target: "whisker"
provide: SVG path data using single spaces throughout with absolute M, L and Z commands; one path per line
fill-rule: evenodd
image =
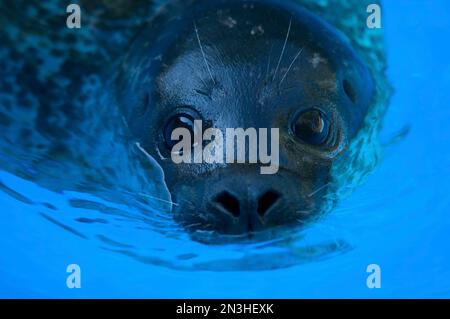
M 291 69 L 294 64 L 303 51 L 303 49 L 302 47 L 295 57 L 289 67 L 285 74 L 281 80 L 279 85 L 281 85 L 287 76 Z
M 201 72 L 196 72 L 199 74 L 197 74 L 204 87 L 207 87 L 207 83 L 205 81 L 202 77 L 200 73 Z
M 269 72 L 270 70 L 271 58 L 274 44 L 272 43 L 269 53 L 267 66 L 266 73 L 266 82 L 268 78 L 269 76 Z
M 193 205 L 193 202 L 184 198 L 182 198 L 179 200 L 188 203 L 186 204 Z
M 290 33 L 291 28 L 292 24 L 292 17 L 290 20 L 288 29 L 285 40 L 280 57 L 278 61 L 277 68 L 276 66 L 275 72 L 273 76 L 272 80 L 274 80 L 279 69 L 282 59 L 284 55 L 285 50 Z
M 163 202 L 171 204 L 177 206 L 179 206 L 179 204 L 172 201 L 170 201 L 157 197 L 153 196 L 143 193 L 137 193 L 141 196 L 148 198 L 157 200 Z
M 128 130 L 129 128 L 129 126 L 124 116 L 122 116 L 121 119 L 124 125 Z
M 330 185 L 330 183 L 326 183 L 326 184 L 321 186 L 315 190 L 311 193 L 307 195 L 309 198 L 313 196 L 322 190 Z
M 297 219 L 296 221 L 300 224 L 305 225 L 310 225 L 310 223 L 301 219 Z
M 325 225 L 321 223 L 318 223 L 313 226 L 318 228 L 315 229 L 325 234 L 326 235 L 331 235 L 337 247 L 341 246 L 337 237 L 336 234 L 337 233 L 342 232 L 346 237 L 348 234 L 349 233 L 341 228 L 339 230 L 334 226 L 329 225 Z
M 211 70 L 206 58 L 206 56 L 201 41 L 198 30 L 196 22 L 194 20 L 194 26 L 197 39 L 202 55 L 207 69 L 213 83 L 216 84 L 214 78 L 213 78 Z
M 148 158 L 152 160 L 152 158 L 150 154 L 143 148 L 139 142 L 136 142 L 135 144 L 138 149 Z
M 139 195 L 139 196 L 148 198 L 157 200 L 163 202 L 167 203 L 172 204 L 175 206 L 178 206 L 179 204 L 172 201 L 170 201 L 157 197 L 140 192 L 138 193 L 134 193 L 129 191 L 123 190 L 119 190 L 119 192 L 126 194 L 136 196 L 134 195 Z M 150 207 L 155 208 L 155 207 L 150 206 Z
M 336 226 L 331 225 L 327 225 L 318 222 L 313 224 L 305 222 L 301 220 L 297 220 L 298 223 L 304 225 L 310 225 L 314 230 L 322 233 L 327 236 L 331 236 L 337 247 L 341 246 L 338 238 L 335 233 L 341 233 L 346 236 L 351 234 L 346 231 L 344 227 L 339 227 L 339 229 L 338 230 Z M 305 238 L 303 239 L 306 239 L 306 235 Z
M 192 223 L 194 224 L 184 225 L 183 226 L 183 227 L 188 228 L 192 228 L 203 225 L 200 223 Z

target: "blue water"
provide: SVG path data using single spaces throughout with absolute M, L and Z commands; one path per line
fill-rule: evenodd
M 387 141 L 405 126 L 411 127 L 408 135 L 385 149 L 382 162 L 364 184 L 340 204 L 329 216 L 312 227 L 298 241 L 304 246 L 313 246 L 324 242 L 337 244 L 337 252 L 308 258 L 300 251 L 283 252 L 283 246 L 267 249 L 263 247 L 210 246 L 190 241 L 182 235 L 178 238 L 167 238 L 164 233 L 145 230 L 145 223 L 131 218 L 115 224 L 104 223 L 99 209 L 90 210 L 86 205 L 76 208 L 72 199 L 92 201 L 133 215 L 131 207 L 109 203 L 92 195 L 73 192 L 55 193 L 6 172 L 0 173 L 2 184 L 0 226 L 0 297 L 50 297 L 73 298 L 90 297 L 205 298 L 347 298 L 354 297 L 363 298 L 450 297 L 450 234 L 450 133 L 448 121 L 450 116 L 450 4 L 447 0 L 385 1 L 383 9 L 389 65 L 388 75 L 396 91 L 386 117 L 382 138 Z M 66 285 L 66 266 L 77 263 L 81 268 L 81 289 L 68 289 Z M 366 266 L 377 263 L 381 268 L 381 289 L 368 289 Z M 274 256 L 280 256 L 273 269 L 255 267 L 261 261 L 270 264 Z M 97 221 L 77 227 L 74 218 L 88 217 Z M 135 226 L 142 226 L 139 232 Z

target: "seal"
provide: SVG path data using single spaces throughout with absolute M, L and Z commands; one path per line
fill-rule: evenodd
M 295 1 L 190 0 L 186 1 L 172 1 L 159 11 L 137 37 L 121 63 L 115 76 L 112 94 L 125 119 L 131 135 L 145 152 L 154 158 L 163 169 L 165 181 L 172 197 L 174 218 L 189 231 L 215 232 L 227 235 L 247 235 L 280 227 L 303 225 L 321 216 L 330 206 L 327 197 L 331 191 L 333 163 L 348 155 L 349 146 L 358 134 L 376 97 L 374 79 L 372 72 L 345 36 L 325 21 Z M 224 132 L 228 128 L 279 128 L 279 144 L 280 160 L 278 174 L 261 176 L 258 164 L 221 164 L 205 163 L 175 164 L 170 157 L 172 142 L 170 138 L 173 128 L 184 127 L 193 132 L 196 119 Z

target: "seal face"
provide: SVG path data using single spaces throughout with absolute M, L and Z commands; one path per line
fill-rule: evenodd
M 155 158 L 164 170 L 166 183 L 176 204 L 173 208 L 174 218 L 189 231 L 213 231 L 223 234 L 247 234 L 278 226 L 299 225 L 321 214 L 325 209 L 331 166 L 334 160 L 344 153 L 349 142 L 359 131 L 374 94 L 374 86 L 370 72 L 343 36 L 326 23 L 293 2 L 269 0 L 261 1 L 245 1 L 233 0 L 211 1 L 175 1 L 157 14 L 136 40 L 122 63 L 115 82 L 116 98 L 133 136 L 148 153 Z M 194 120 L 203 120 L 204 125 L 224 131 L 228 128 L 279 128 L 279 172 L 273 175 L 261 175 L 257 164 L 175 164 L 170 157 L 170 129 L 183 127 L 193 130 Z

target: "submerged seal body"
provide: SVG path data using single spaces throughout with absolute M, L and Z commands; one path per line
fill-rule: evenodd
M 333 163 L 345 155 L 352 141 L 361 129 L 369 109 L 375 98 L 375 85 L 372 73 L 344 36 L 329 24 L 294 1 L 191 0 L 187 1 L 173 1 L 160 10 L 134 41 L 119 67 L 111 93 L 124 117 L 132 137 L 163 169 L 166 183 L 172 197 L 174 218 L 189 231 L 212 231 L 226 235 L 250 234 L 279 226 L 300 225 L 319 216 L 330 207 L 327 198 L 330 188 Z M 261 175 L 258 164 L 175 164 L 171 159 L 171 131 L 179 126 L 193 130 L 194 120 L 201 120 L 205 126 L 224 131 L 228 128 L 279 128 L 279 171 L 272 175 Z

